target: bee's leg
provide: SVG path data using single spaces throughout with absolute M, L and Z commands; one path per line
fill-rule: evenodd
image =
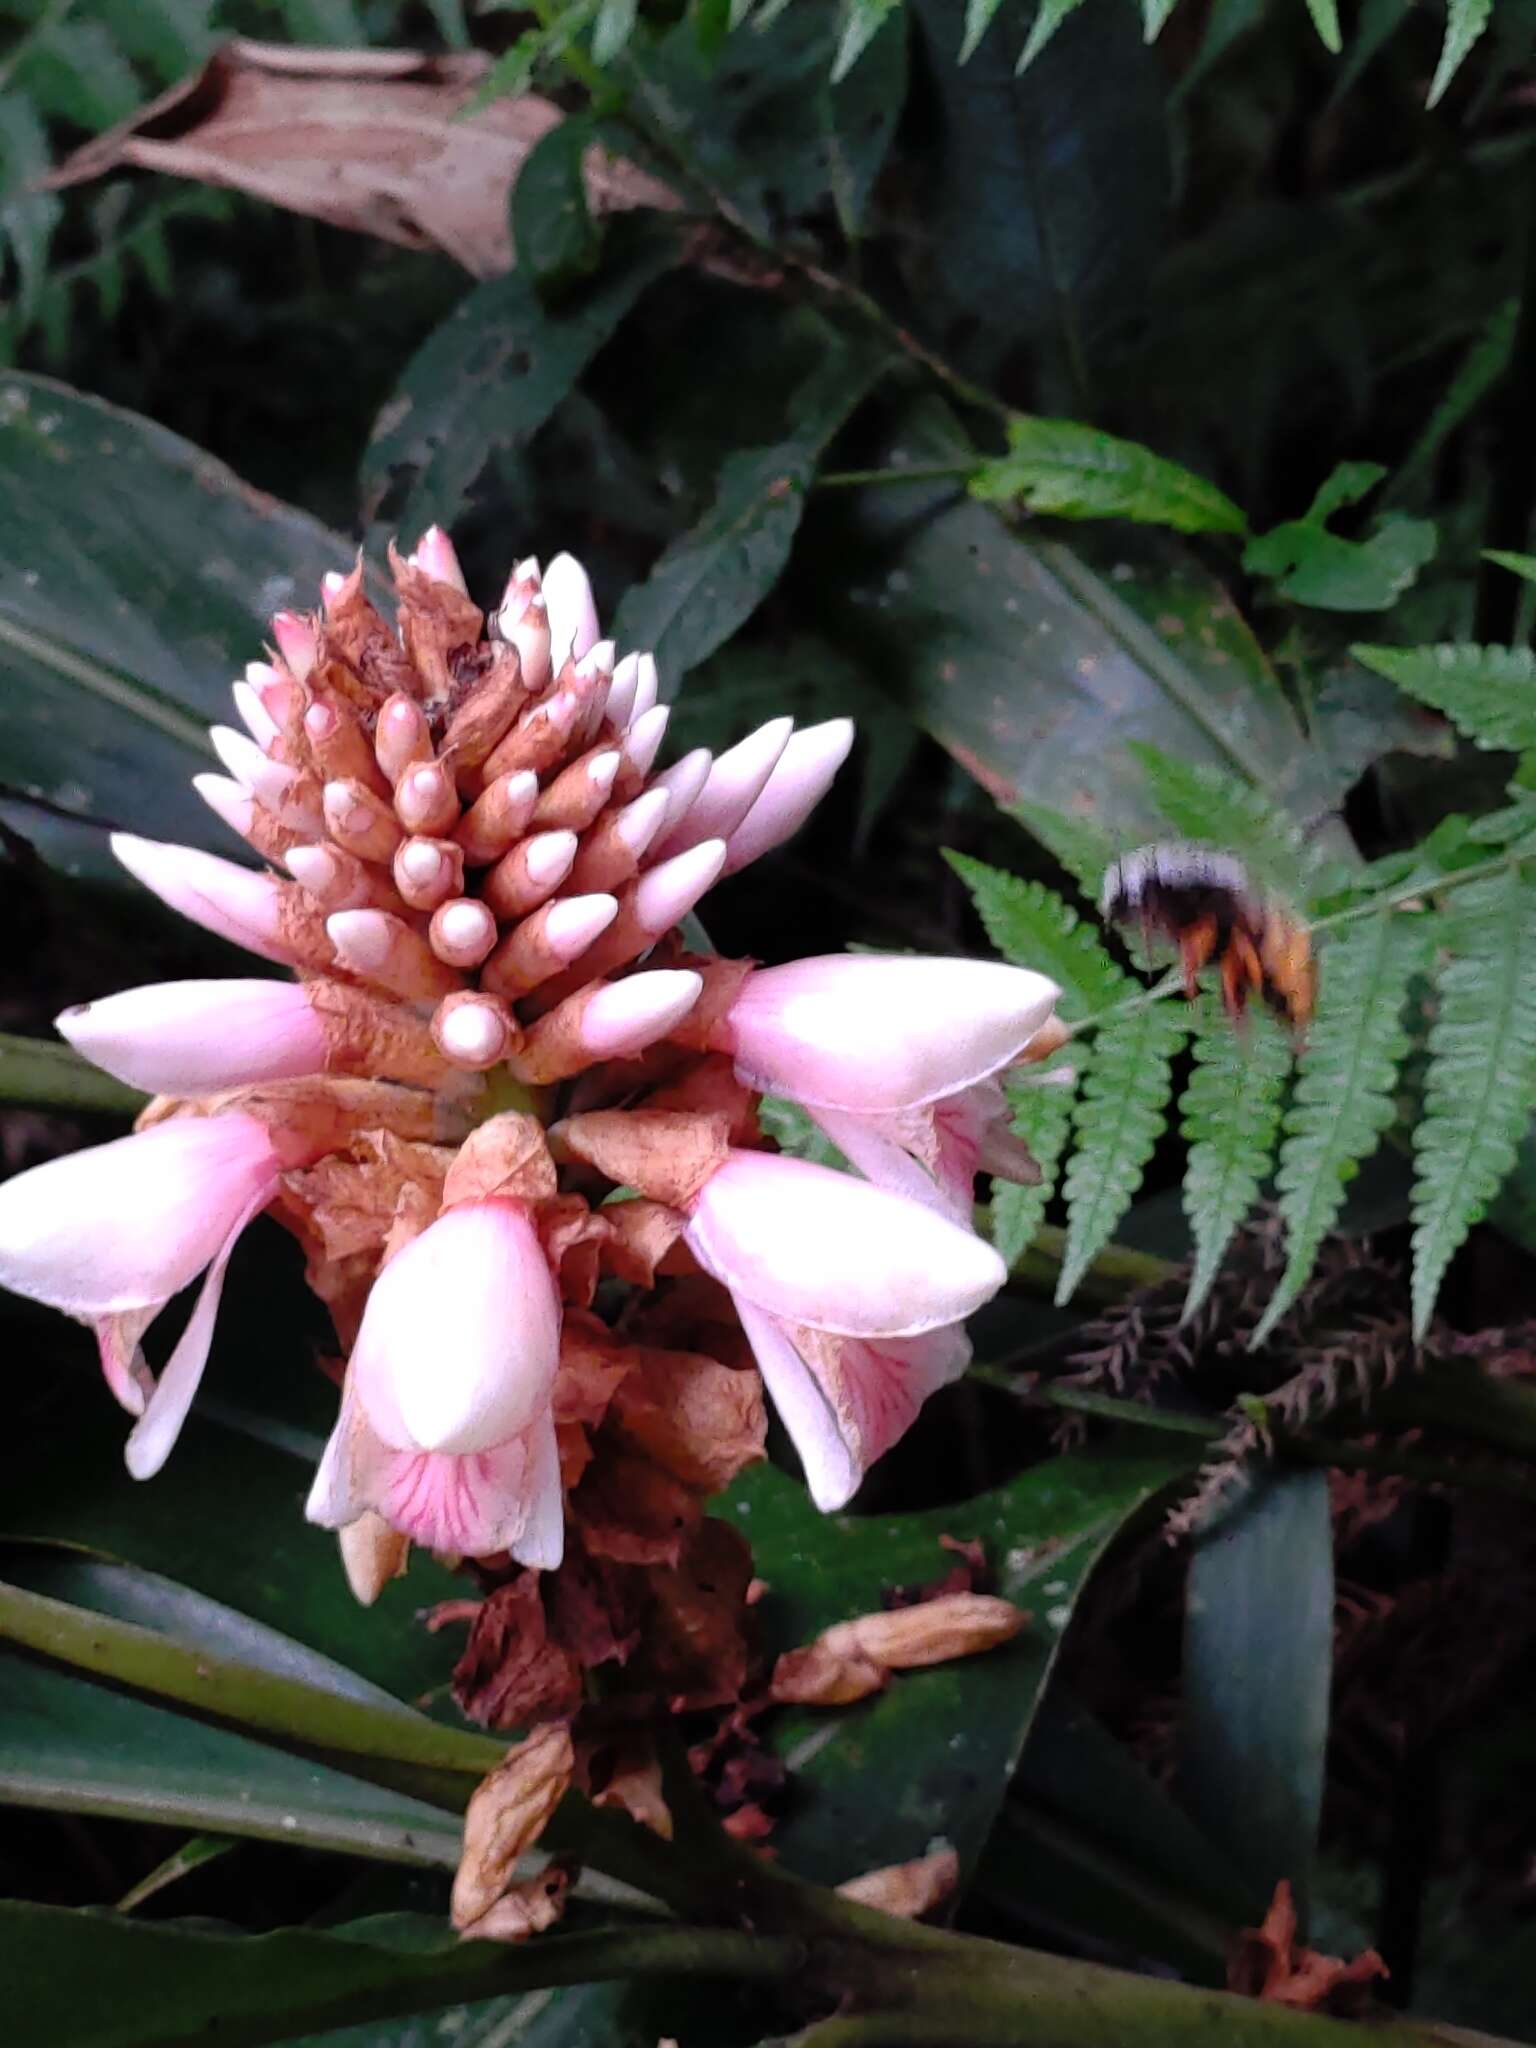
M 1249 995 L 1262 989 L 1264 976 L 1259 954 L 1249 934 L 1239 926 L 1233 929 L 1221 961 L 1221 981 L 1224 1006 L 1235 1023 L 1243 1017 Z
M 1206 915 L 1183 928 L 1177 936 L 1186 996 L 1192 1003 L 1198 994 L 1198 975 L 1215 954 L 1218 938 L 1218 925 L 1214 915 Z

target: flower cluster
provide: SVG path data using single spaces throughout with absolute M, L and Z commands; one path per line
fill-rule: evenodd
M 155 1095 L 135 1135 L 25 1173 L 0 1188 L 0 1282 L 90 1324 L 111 1393 L 135 1417 L 126 1459 L 139 1478 L 156 1472 L 174 1445 L 209 1352 L 226 1264 L 246 1224 L 266 1210 L 297 1235 L 347 1356 L 338 1418 L 307 1504 L 312 1520 L 340 1530 L 353 1586 L 371 1598 L 414 1542 L 554 1573 L 569 1553 L 626 1566 L 679 1557 L 703 1500 L 762 1450 L 764 1387 L 800 1453 L 817 1505 L 840 1508 L 932 1391 L 965 1368 L 964 1320 L 1002 1284 L 1002 1261 L 970 1227 L 974 1175 L 1030 1172 L 1008 1123 L 999 1075 L 1056 1044 L 1051 983 L 1004 965 L 896 957 L 829 957 L 769 969 L 687 952 L 678 925 L 715 881 L 784 842 L 806 818 L 848 753 L 852 727 L 773 721 L 715 758 L 701 748 L 657 772 L 667 720 L 653 661 L 602 640 L 586 575 L 571 557 L 519 564 L 489 620 L 471 600 L 449 539 L 434 529 L 394 567 L 396 622 L 375 608 L 361 569 L 326 577 L 317 615 L 277 614 L 269 653 L 233 685 L 244 730 L 210 735 L 227 773 L 196 778 L 208 804 L 268 866 L 120 835 L 117 856 L 163 902 L 294 976 L 140 987 L 64 1013 L 58 1028 L 92 1062 Z M 775 1152 L 756 1119 L 765 1090 L 803 1103 L 858 1171 L 837 1172 Z M 157 1375 L 141 1347 L 156 1314 L 202 1274 L 192 1318 Z

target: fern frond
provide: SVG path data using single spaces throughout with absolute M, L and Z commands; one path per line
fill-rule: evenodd
M 893 11 L 902 4 L 902 0 L 844 0 L 840 36 L 831 74 L 832 83 L 839 83 L 847 76 Z
M 1336 55 L 1340 53 L 1343 41 L 1336 0 L 1306 0 L 1307 8 L 1320 39 L 1329 53 Z
M 958 55 L 958 62 L 964 64 L 969 60 L 1001 7 L 1002 0 L 967 0 L 962 43 Z
M 1444 94 L 1471 49 L 1486 29 L 1492 13 L 1492 0 L 1448 0 L 1446 30 L 1441 54 L 1426 102 L 1427 107 L 1433 108 Z
M 1388 678 L 1414 698 L 1444 713 L 1464 735 L 1483 748 L 1519 751 L 1536 746 L 1536 656 L 1530 648 L 1450 643 L 1410 649 L 1358 644 L 1351 650 L 1356 660 Z
M 1210 843 L 1239 855 L 1256 879 L 1301 904 L 1343 882 L 1342 868 L 1259 789 L 1209 764 L 1191 762 L 1144 743 L 1130 741 L 1128 749 L 1142 767 L 1148 794 L 1171 828 L 1182 837 Z
M 1483 551 L 1484 558 L 1508 569 L 1527 583 L 1536 584 L 1536 556 L 1521 552 L 1490 549 Z M 1510 311 L 1518 311 L 1518 301 L 1510 301 Z
M 1239 1032 L 1209 993 L 1202 1000 L 1192 1049 L 1194 1068 L 1180 1102 L 1181 1131 L 1189 1147 L 1182 1201 L 1195 1243 L 1195 1256 L 1182 1321 L 1198 1310 L 1215 1279 L 1228 1244 L 1251 1207 L 1271 1164 L 1280 1118 L 1281 1090 L 1292 1059 L 1289 1043 L 1275 1020 L 1259 1012 Z
M 1322 961 L 1318 1010 L 1302 1057 L 1293 1102 L 1287 1115 L 1279 1165 L 1280 1211 L 1287 1230 L 1287 1265 L 1251 1341 L 1261 1345 L 1297 1297 L 1342 1206 L 1344 1190 L 1393 1118 L 1392 1089 L 1409 1040 L 1400 1018 L 1411 978 L 1425 963 L 1429 942 L 1428 920 L 1382 913 L 1363 922 L 1330 945 Z
M 995 1181 L 991 1206 L 993 1242 L 1006 1263 L 1011 1267 L 1030 1244 L 1044 1219 L 1070 1135 L 1074 1095 L 1090 1052 L 1079 1043 L 1057 1055 L 1047 1066 L 1034 1070 L 1041 1078 L 1007 1085 L 1006 1093 L 1013 1113 L 1012 1131 L 1024 1140 L 1041 1172 L 1040 1182 L 1033 1186 Z M 1071 1078 L 1053 1081 L 1043 1078 L 1048 1072 L 1069 1073 Z
M 1137 443 L 1116 437 L 1079 421 L 1016 414 L 1008 421 L 1008 453 L 983 462 L 968 480 L 968 491 L 983 502 L 1019 503 L 1034 513 L 1072 519 L 1119 518 L 1167 526 L 1181 532 L 1244 532 L 1248 521 L 1240 509 L 1209 481 Z
M 1458 891 L 1445 917 L 1449 957 L 1436 974 L 1437 1015 L 1430 1034 L 1424 1110 L 1414 1137 L 1418 1177 L 1413 1196 L 1413 1328 L 1416 1339 L 1423 1339 L 1445 1270 L 1473 1224 L 1481 1218 L 1508 1172 L 1536 1104 L 1536 894 L 1514 867 Z
M 1077 817 L 1030 799 L 1022 799 L 1008 807 L 1009 814 L 1021 822 L 1071 876 L 1091 902 L 1097 904 L 1106 872 L 1123 848 L 1116 837 L 1097 823 Z
M 1015 68 L 1018 74 L 1025 72 L 1052 39 L 1064 20 L 1082 4 L 1082 0 L 1040 0 L 1039 9 Z
M 1074 1120 L 1075 1149 L 1066 1173 L 1067 1235 L 1056 1303 L 1066 1304 L 1099 1251 L 1105 1246 L 1141 1183 L 1145 1167 L 1165 1126 L 1172 1082 L 1171 1063 L 1188 1036 L 1188 1015 L 1182 1006 L 1160 1001 L 1107 1022 L 1095 1035 L 1092 1060 L 1079 1091 Z
M 1058 1008 L 1065 1021 L 1076 1022 L 1136 991 L 1139 985 L 1114 962 L 1092 931 L 1058 894 L 1038 883 L 1024 880 L 947 848 L 943 857 L 966 884 L 993 945 L 1011 964 L 1029 967 L 1057 982 L 1062 992 Z

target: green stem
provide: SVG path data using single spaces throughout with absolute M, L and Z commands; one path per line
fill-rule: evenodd
M 129 1087 L 86 1062 L 68 1046 L 0 1032 L 0 1101 L 81 1112 L 133 1116 L 149 1098 L 143 1092 Z
M 812 479 L 811 489 L 856 487 L 916 483 L 969 478 L 981 465 L 977 458 L 970 460 L 820 473 Z
M 1095 1257 L 1079 1290 L 1079 1297 L 1091 1305 L 1115 1302 L 1134 1289 L 1166 1283 L 1177 1269 L 1173 1261 L 1117 1243 L 1109 1244 Z M 1066 1232 L 1057 1226 L 1039 1225 L 1031 1241 L 1009 1270 L 1012 1279 L 1052 1292 L 1065 1257 Z M 977 1206 L 977 1230 L 986 1235 L 989 1228 L 989 1212 L 985 1205 Z

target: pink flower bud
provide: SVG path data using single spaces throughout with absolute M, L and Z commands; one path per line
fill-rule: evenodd
M 740 826 L 765 788 L 787 744 L 794 722 L 785 716 L 769 722 L 715 759 L 701 792 L 657 848 L 662 857 L 678 853 L 706 840 L 728 837 Z
M 549 622 L 551 662 L 555 675 L 559 674 L 567 659 L 581 660 L 598 641 L 600 628 L 590 582 L 583 567 L 568 553 L 559 554 L 550 561 L 543 574 L 543 594 Z
M 825 955 L 753 972 L 745 981 L 725 1023 L 725 1049 L 734 1053 L 740 1077 L 758 1090 L 786 1095 L 811 1107 L 875 1114 L 908 1109 L 955 1093 L 1013 1063 L 1051 1015 L 1060 990 L 1042 975 L 996 962 L 871 955 Z
M 729 835 L 726 874 L 733 873 L 787 841 L 799 830 L 829 787 L 851 748 L 855 731 L 852 720 L 838 719 L 793 733 L 763 789 L 740 825 Z
M 170 908 L 213 933 L 264 958 L 284 964 L 292 963 L 293 954 L 283 935 L 280 888 L 274 878 L 198 850 L 115 832 L 109 840 L 113 853 L 131 874 Z
M 304 987 L 278 980 L 186 981 L 145 986 L 67 1009 L 55 1021 L 59 1031 L 79 1053 L 117 1078 L 149 1092 L 191 1096 L 258 1082 L 321 1073 L 326 1067 L 326 1036 Z
M 1004 1264 L 994 1248 L 934 1210 L 853 1177 L 789 1157 L 734 1150 L 697 1197 L 686 1237 L 698 1260 L 742 1301 L 782 1318 L 836 1334 L 867 1337 L 909 1337 L 961 1321 L 997 1292 L 1007 1276 Z
M 703 985 L 699 973 L 683 970 L 658 970 L 636 974 L 596 990 L 584 1007 L 580 1022 L 581 1047 L 594 1058 L 607 1059 L 631 1056 L 673 1031 L 695 1005 Z
M 415 566 L 438 581 L 449 585 L 460 592 L 467 594 L 467 585 L 452 541 L 440 526 L 433 525 L 423 533 L 410 559 Z

